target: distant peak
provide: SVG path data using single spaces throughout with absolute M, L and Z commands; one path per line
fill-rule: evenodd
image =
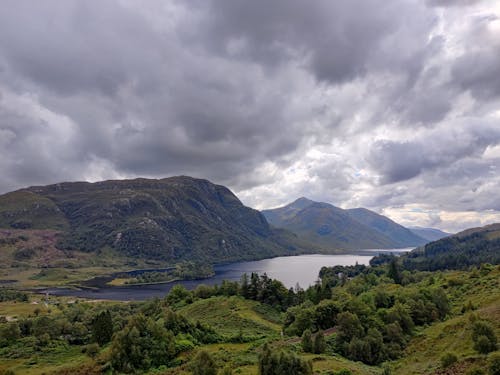
M 296 207 L 299 208 L 304 208 L 312 204 L 317 203 L 305 197 L 300 197 L 290 204 L 290 206 Z

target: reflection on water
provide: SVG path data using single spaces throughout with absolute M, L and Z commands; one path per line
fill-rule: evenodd
M 324 266 L 368 264 L 370 259 L 377 254 L 390 252 L 398 254 L 412 249 L 397 249 L 393 250 L 364 250 L 349 254 L 337 255 L 324 255 L 320 254 L 280 257 L 255 261 L 233 263 L 214 266 L 215 276 L 201 280 L 181 281 L 163 284 L 128 286 L 115 287 L 107 286 L 106 283 L 111 277 L 99 277 L 85 284 L 97 286 L 99 288 L 78 290 L 70 289 L 46 289 L 49 294 L 81 297 L 95 299 L 126 300 L 143 300 L 155 297 L 163 297 L 175 285 L 180 284 L 191 290 L 201 284 L 211 285 L 220 284 L 223 280 L 238 281 L 244 273 L 249 274 L 253 272 L 261 274 L 266 273 L 271 278 L 280 280 L 288 288 L 295 287 L 297 283 L 302 287 L 306 288 L 317 280 L 320 268 Z

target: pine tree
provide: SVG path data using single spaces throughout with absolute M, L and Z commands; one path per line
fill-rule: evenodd
M 302 343 L 302 348 L 304 352 L 312 353 L 313 351 L 313 345 L 311 331 L 308 329 L 306 329 L 303 333 L 302 338 L 301 345 Z
M 107 343 L 111 340 L 113 333 L 113 327 L 112 320 L 110 312 L 106 310 L 100 313 L 93 319 L 91 328 L 93 340 L 101 346 Z
M 319 330 L 314 337 L 313 347 L 313 351 L 315 354 L 319 354 L 324 353 L 324 352 L 326 348 L 326 344 L 323 332 L 322 330 Z

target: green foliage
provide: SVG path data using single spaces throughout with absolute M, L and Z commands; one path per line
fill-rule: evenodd
M 212 265 L 208 263 L 197 262 L 189 261 L 185 261 L 187 262 L 178 263 L 174 271 L 174 276 L 180 279 L 185 280 L 190 280 L 210 277 L 215 274 Z
M 17 322 L 12 322 L 8 323 L 0 324 L 0 347 L 7 346 L 11 344 L 15 341 L 21 337 L 21 333 L 20 328 Z
M 84 347 L 82 351 L 92 358 L 96 357 L 100 350 L 100 347 L 98 343 L 92 343 L 85 346 Z
M 311 353 L 313 352 L 313 344 L 311 331 L 309 329 L 305 329 L 302 335 L 301 342 L 302 349 L 304 352 Z
M 244 206 L 232 192 L 223 186 L 213 184 L 207 181 L 183 176 L 156 180 L 141 179 L 90 183 L 68 183 L 25 189 L 0 196 L 0 227 L 24 229 L 50 229 L 62 231 L 58 241 L 58 248 L 96 253 L 106 249 L 112 249 L 123 256 L 172 262 L 195 259 L 206 264 L 216 261 L 231 261 L 269 257 L 273 255 L 287 255 L 300 252 L 303 245 L 293 236 L 271 228 L 260 212 Z M 31 254 L 27 252 L 18 254 L 23 259 Z M 195 277 L 189 270 L 190 277 Z
M 390 278 L 397 284 L 401 284 L 402 278 L 400 267 L 397 259 L 394 255 L 392 259 L 389 263 L 387 274 L 389 278 Z
M 94 317 L 91 328 L 93 340 L 102 346 L 110 341 L 113 334 L 113 324 L 110 311 L 103 311 Z
M 292 353 L 281 351 L 276 351 L 274 352 L 265 344 L 259 357 L 258 371 L 259 375 L 312 375 L 312 362 L 303 360 L 296 355 Z
M 166 302 L 167 301 L 169 305 L 174 305 L 186 299 L 186 298 L 191 296 L 191 292 L 186 289 L 183 285 L 178 284 L 174 286 L 173 286 L 171 290 L 169 292 L 166 298 Z
M 452 365 L 457 362 L 458 359 L 456 355 L 448 352 L 443 355 L 440 360 L 441 366 L 444 368 L 450 367 Z
M 117 332 L 112 342 L 111 353 L 111 360 L 113 368 L 119 371 L 126 372 L 133 372 L 137 370 L 147 370 L 152 367 L 156 367 L 167 364 L 175 357 L 175 341 L 173 333 L 165 328 L 161 320 L 155 321 L 141 314 L 133 316 L 131 320 L 123 330 Z
M 467 371 L 466 375 L 486 375 L 485 371 L 482 369 L 478 368 L 474 368 Z
M 474 322 L 472 326 L 472 337 L 474 344 L 474 349 L 480 353 L 485 354 L 496 350 L 497 344 L 497 338 L 493 328 L 489 322 L 480 320 Z
M 2 288 L 4 287 L 0 288 L 0 302 L 11 301 L 26 302 L 30 299 L 29 298 L 27 294 L 21 291 L 4 288 Z
M 491 375 L 500 375 L 500 353 L 494 353 L 489 356 L 488 361 L 488 374 Z
M 326 343 L 323 331 L 319 330 L 314 336 L 313 347 L 313 352 L 316 354 L 320 354 L 325 352 L 326 348 Z
M 201 349 L 197 354 L 191 363 L 190 367 L 193 375 L 217 375 L 217 367 L 213 359 L 207 351 Z
M 421 249 L 417 249 L 402 257 L 404 268 L 410 270 L 426 270 L 431 271 L 449 269 L 466 269 L 473 265 L 480 265 L 484 263 L 496 264 L 500 264 L 500 231 L 498 225 L 490 225 L 478 230 L 462 232 L 457 235 L 444 238 L 430 243 Z

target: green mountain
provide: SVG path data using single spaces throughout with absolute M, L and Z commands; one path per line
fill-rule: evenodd
M 404 227 L 390 219 L 384 216 L 364 208 L 355 208 L 346 210 L 351 217 L 363 224 L 383 234 L 391 239 L 394 247 L 412 247 L 422 245 L 428 242 L 426 239 L 414 233 L 409 229 Z
M 415 234 L 429 241 L 435 241 L 448 236 L 452 235 L 452 233 L 448 233 L 434 228 L 414 227 L 410 227 L 407 229 L 409 229 Z
M 0 196 L 0 228 L 10 228 L 30 230 L 43 229 L 60 231 L 57 248 L 67 251 L 99 252 L 106 249 L 113 249 L 123 256 L 170 261 L 189 259 L 213 261 L 251 259 L 305 252 L 297 246 L 296 236 L 283 230 L 271 228 L 263 215 L 258 211 L 244 206 L 228 188 L 204 180 L 181 176 L 162 179 L 143 179 L 108 181 L 94 183 L 76 182 L 26 188 Z
M 327 203 L 315 202 L 305 198 L 301 198 L 281 208 L 261 211 L 271 224 L 292 231 L 305 240 L 326 248 L 334 248 L 348 250 L 354 249 L 393 248 L 414 246 L 424 244 L 425 240 L 415 235 L 405 228 L 387 218 L 365 209 L 344 210 Z
M 430 271 L 448 269 L 466 269 L 472 265 L 479 265 L 483 263 L 500 264 L 500 222 L 483 227 L 469 229 L 452 236 L 446 237 L 423 246 L 402 257 L 404 268 L 409 269 L 426 270 Z

